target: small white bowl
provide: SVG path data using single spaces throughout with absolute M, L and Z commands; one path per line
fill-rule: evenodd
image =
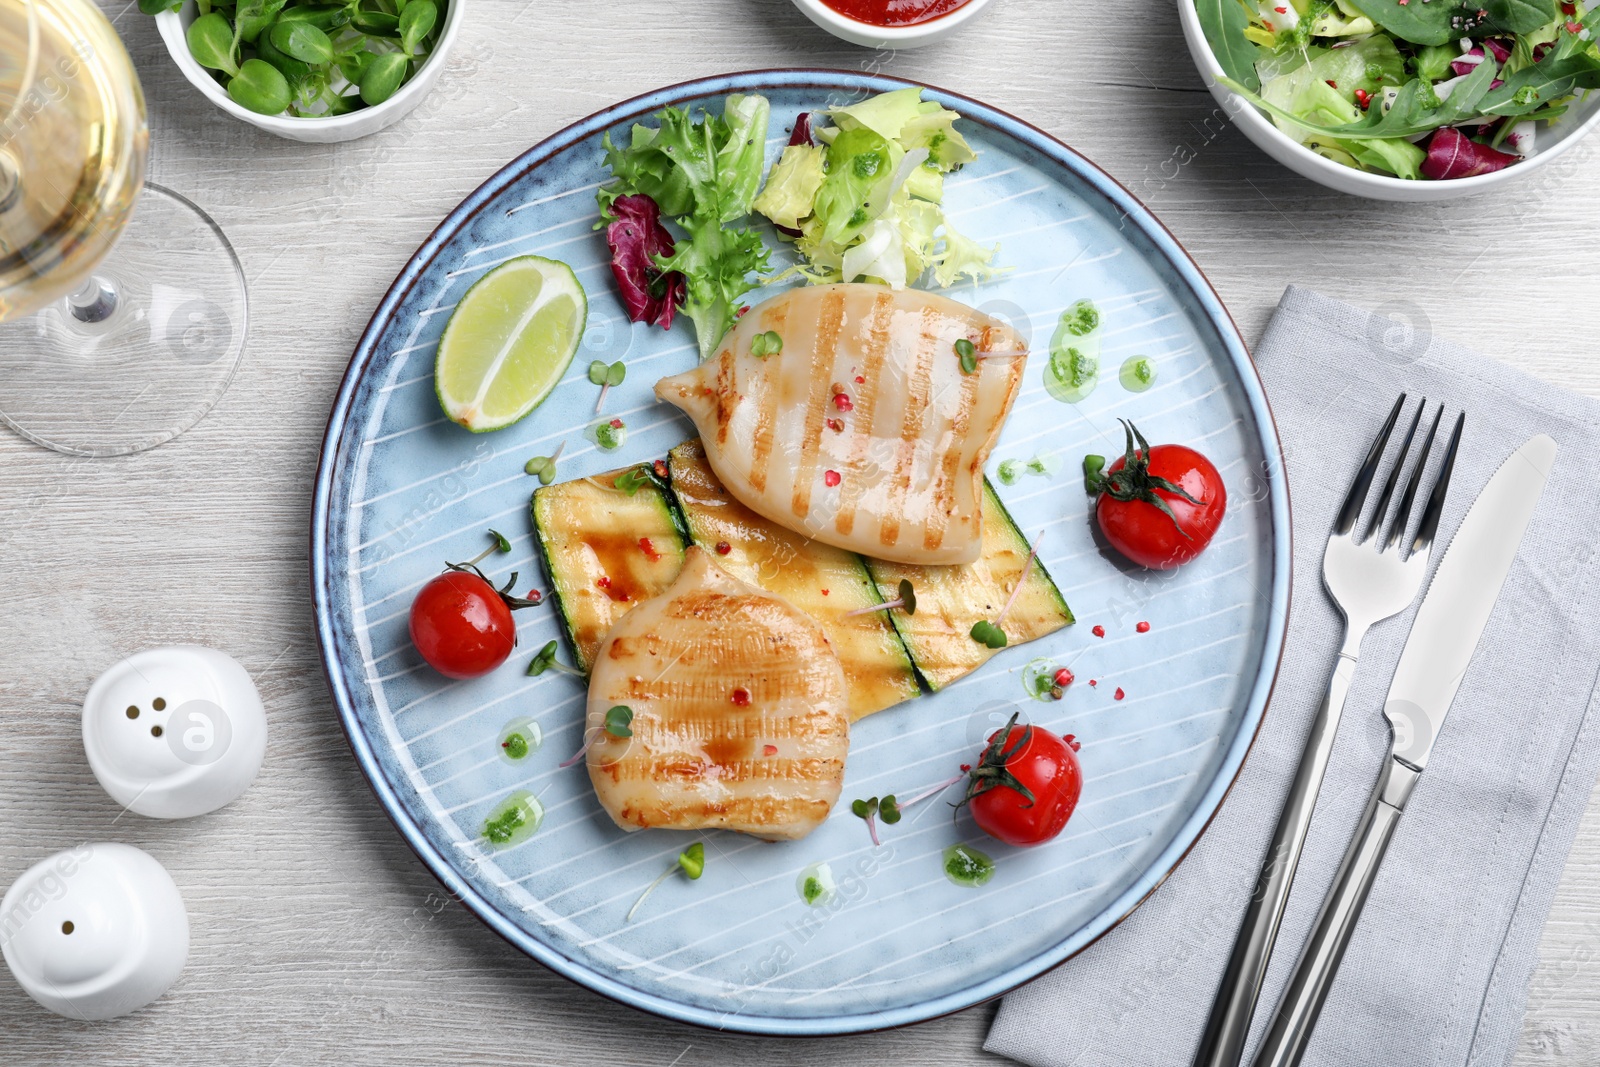
M 438 79 L 449 52 L 458 37 L 466 0 L 450 0 L 445 10 L 443 26 L 435 46 L 416 74 L 382 104 L 339 116 L 315 118 L 261 115 L 235 103 L 221 84 L 193 58 L 185 39 L 189 25 L 197 18 L 196 0 L 186 0 L 180 10 L 163 12 L 155 16 L 158 28 L 171 56 L 185 76 L 218 108 L 241 120 L 287 139 L 315 143 L 329 143 L 351 140 L 375 133 L 399 121 L 417 106 Z
M 1189 50 L 1211 93 L 1247 137 L 1270 156 L 1300 175 L 1340 192 L 1375 199 L 1404 202 L 1441 201 L 1471 195 L 1523 179 L 1564 153 L 1600 124 L 1600 92 L 1576 104 L 1557 121 L 1539 129 L 1534 155 L 1502 170 L 1466 178 L 1442 180 L 1409 180 L 1357 170 L 1319 155 L 1284 133 L 1265 115 L 1246 100 L 1217 81 L 1224 72 L 1206 40 L 1193 0 L 1177 0 L 1178 12 Z
M 980 13 L 991 0 L 971 0 L 949 13 L 926 22 L 900 27 L 882 27 L 849 18 L 819 0 L 794 0 L 795 4 L 812 22 L 845 41 L 866 47 L 897 49 L 918 47 L 944 39 Z

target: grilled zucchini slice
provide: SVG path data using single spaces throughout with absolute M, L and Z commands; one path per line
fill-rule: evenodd
M 994 619 L 1007 601 L 1027 560 L 1030 546 L 986 478 L 982 508 L 982 555 L 976 563 L 952 566 L 915 566 L 867 558 L 867 568 L 882 594 L 893 597 L 901 579 L 910 580 L 916 592 L 917 608 L 914 616 L 892 611 L 891 617 L 922 678 L 934 692 L 976 669 L 996 653 L 969 635 L 975 622 Z M 1010 644 L 1020 644 L 1048 635 L 1075 621 L 1073 615 L 1041 561 L 1036 558 L 1022 589 L 1002 623 Z
M 539 488 L 533 494 L 531 506 L 533 524 L 542 548 L 546 572 L 579 669 L 588 672 L 600 643 L 616 621 L 633 606 L 662 592 L 676 579 L 683 565 L 688 538 L 663 482 L 647 467 L 636 466 Z M 617 487 L 618 477 L 631 476 L 622 489 Z M 625 487 L 632 482 L 637 486 L 630 494 Z
M 846 618 L 850 611 L 883 603 L 860 555 L 807 539 L 760 516 L 733 498 L 709 468 L 700 440 L 694 438 L 669 452 L 670 482 L 692 541 L 706 551 L 716 563 L 734 577 L 780 597 L 821 623 L 844 669 L 849 690 L 849 712 L 852 722 L 920 694 L 912 663 L 888 616 L 899 612 L 873 611 Z

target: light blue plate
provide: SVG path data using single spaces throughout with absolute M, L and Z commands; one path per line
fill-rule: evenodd
M 534 481 L 522 465 L 565 441 L 564 480 L 661 455 L 692 433 L 686 420 L 651 397 L 656 378 L 692 366 L 695 348 L 687 323 L 667 332 L 626 323 L 594 224 L 603 131 L 623 132 L 667 104 L 719 106 L 727 92 L 764 92 L 773 102 L 772 158 L 797 113 L 904 86 L 895 79 L 842 72 L 792 71 L 734 74 L 665 89 L 610 108 L 550 138 L 502 170 L 446 218 L 399 276 L 362 337 L 331 414 L 316 488 L 310 557 L 319 636 L 333 695 L 359 765 L 411 847 L 493 929 L 540 962 L 603 994 L 668 1017 L 725 1029 L 782 1034 L 844 1033 L 912 1023 L 991 999 L 1070 957 L 1116 924 L 1157 887 L 1202 832 L 1238 771 L 1260 722 L 1279 659 L 1289 596 L 1290 532 L 1278 442 L 1260 385 L 1234 324 L 1197 268 L 1159 222 L 1102 171 L 1037 129 L 975 101 L 937 90 L 929 95 L 958 110 L 980 159 L 948 181 L 946 203 L 954 223 L 977 240 L 1001 242 L 1006 279 L 951 294 L 1017 324 L 1043 352 L 1063 308 L 1087 296 L 1103 311 L 1102 385 L 1082 404 L 1068 407 L 1045 394 L 1037 355 L 991 464 L 1051 451 L 1063 462 L 1055 477 L 1025 476 L 1000 492 L 1028 537 L 1045 531 L 1040 553 L 1080 621 L 1049 639 L 1007 650 L 966 680 L 856 725 L 843 797 L 910 792 L 951 775 L 1013 708 L 1083 741 L 1084 796 L 1064 835 L 1032 851 L 996 845 L 939 800 L 914 808 L 877 851 L 845 804 L 809 839 L 782 845 L 711 833 L 702 880 L 669 879 L 629 925 L 629 905 L 693 836 L 618 831 L 597 804 L 584 769 L 555 766 L 578 747 L 583 693 L 566 675 L 524 676 L 530 654 L 560 631 L 550 607 L 519 612 L 520 652 L 487 679 L 450 683 L 421 663 L 407 636 L 409 601 L 445 562 L 475 556 L 491 526 L 510 536 L 514 552 L 488 561 L 493 576 L 519 571 L 518 591 L 546 585 L 526 512 Z M 590 294 L 589 331 L 567 377 L 530 419 L 499 433 L 475 437 L 440 417 L 432 376 L 435 343 L 455 301 L 487 268 L 526 252 L 569 262 Z M 1197 562 L 1161 577 L 1117 564 L 1094 540 L 1078 468 L 1084 452 L 1119 453 L 1118 416 L 1134 419 L 1151 439 L 1199 446 L 1223 472 L 1231 505 L 1215 542 Z M 585 373 L 593 358 L 628 360 L 628 381 L 606 403 L 631 429 L 621 451 L 603 454 L 583 435 L 597 396 Z M 498 851 L 475 844 L 490 809 L 519 788 L 538 794 L 548 811 L 541 830 L 524 844 Z M 942 875 L 941 850 L 960 840 L 990 851 L 999 865 L 981 890 L 958 888 Z M 1078 677 L 1061 703 L 1028 700 L 1020 672 L 1036 656 L 1071 667 Z M 499 757 L 498 735 L 509 721 L 529 715 L 543 727 L 544 747 L 519 766 Z M 819 860 L 829 863 L 840 888 L 831 906 L 808 908 L 795 889 L 798 873 Z M 1137 395 L 1117 384 L 1117 365 L 1133 353 L 1153 358 L 1159 380 Z

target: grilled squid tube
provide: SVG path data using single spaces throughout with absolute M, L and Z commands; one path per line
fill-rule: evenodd
M 1023 339 L 1008 326 L 960 303 L 928 293 L 859 283 L 796 288 L 751 309 L 724 339 L 714 357 L 689 372 L 661 379 L 656 395 L 688 413 L 700 432 L 709 464 L 732 495 L 753 511 L 810 539 L 889 561 L 927 565 L 972 563 L 981 555 L 982 470 L 1020 388 L 1026 355 Z

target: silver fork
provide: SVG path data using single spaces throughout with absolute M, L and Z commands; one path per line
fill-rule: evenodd
M 1410 553 L 1403 560 L 1396 545 L 1406 530 L 1443 412 L 1442 404 L 1433 419 L 1391 522 L 1385 522 L 1427 402 L 1424 398 L 1411 420 L 1398 456 L 1382 488 L 1366 538 L 1356 536 L 1362 513 L 1390 438 L 1408 398 L 1401 394 L 1368 452 L 1344 500 L 1325 550 L 1322 575 L 1325 587 L 1345 618 L 1344 637 L 1325 697 L 1311 725 L 1304 752 L 1264 861 L 1195 1058 L 1194 1067 L 1235 1067 L 1239 1063 L 1355 669 L 1363 636 L 1373 625 L 1404 610 L 1421 588 L 1460 435 L 1452 435 L 1441 477 L 1433 489 Z

